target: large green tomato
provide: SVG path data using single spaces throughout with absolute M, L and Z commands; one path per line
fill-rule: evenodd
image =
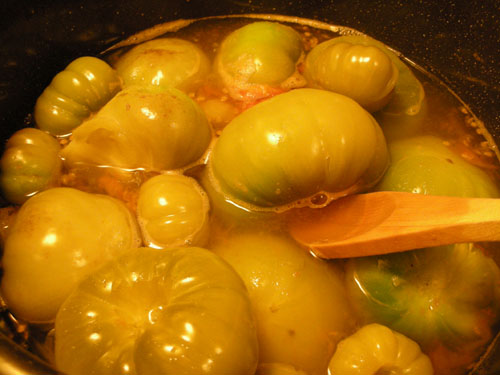
M 385 175 L 376 188 L 381 191 L 400 191 L 435 195 L 465 197 L 474 197 L 493 198 L 500 197 L 500 191 L 488 174 L 479 168 L 469 163 L 448 148 L 442 139 L 432 136 L 421 136 L 407 139 L 403 139 L 388 143 L 391 157 L 391 164 Z
M 98 114 L 75 129 L 72 141 L 62 152 L 67 164 L 71 166 L 80 163 L 111 166 L 129 169 L 143 168 L 148 171 L 160 171 L 180 168 L 196 161 L 203 155 L 211 139 L 211 129 L 205 115 L 198 105 L 184 93 L 174 88 L 149 88 L 131 87 L 122 91 L 101 109 Z
M 115 71 L 106 62 L 94 57 L 80 57 L 69 64 L 62 72 L 58 73 L 37 100 L 34 111 L 34 116 L 37 126 L 41 129 L 54 135 L 61 136 L 67 135 L 93 113 L 95 113 L 121 89 L 121 82 Z
M 196 374 L 231 374 L 254 375 L 258 360 L 258 347 L 255 325 L 247 292 L 241 280 L 231 267 L 219 257 L 208 251 L 200 248 L 175 248 L 164 251 L 141 247 L 108 264 L 83 281 L 64 303 L 56 318 L 55 356 L 58 369 L 70 375 L 163 374 L 187 375 Z
M 209 223 L 208 214 L 210 207 L 207 195 L 193 178 L 177 174 L 162 174 L 147 180 L 140 188 L 137 205 L 137 214 L 145 245 L 156 248 L 163 248 L 186 245 L 199 246 L 205 245 L 208 239 Z
M 389 102 L 398 78 L 399 72 L 389 56 L 381 49 L 375 46 L 368 46 L 346 42 L 337 42 L 334 38 L 315 46 L 306 57 L 304 75 L 312 87 L 322 88 L 345 95 L 355 100 L 367 110 L 371 112 L 377 111 L 383 107 Z
M 280 222 L 281 214 L 275 212 L 263 211 L 253 211 L 241 206 L 234 204 L 224 196 L 221 192 L 216 190 L 210 180 L 208 172 L 206 168 L 200 176 L 200 182 L 210 201 L 210 213 L 212 218 L 226 226 L 232 227 L 239 226 L 245 227 L 250 226 L 267 226 Z
M 351 313 L 342 283 L 341 272 L 334 264 L 316 259 L 290 239 L 270 233 L 253 231 L 239 234 L 229 234 L 213 246 L 213 251 L 228 261 L 236 270 L 242 278 L 248 290 L 257 324 L 260 351 L 259 360 L 261 364 L 279 363 L 291 366 L 310 375 L 326 375 L 328 363 L 339 340 L 351 331 Z
M 500 270 L 493 260 L 487 257 L 477 248 L 470 244 L 460 244 L 412 251 L 405 253 L 354 259 L 350 260 L 347 273 L 347 283 L 350 296 L 357 311 L 366 322 L 376 322 L 386 325 L 416 341 L 427 350 L 439 344 L 456 349 L 467 347 L 471 350 L 481 348 L 492 337 L 494 324 L 500 320 Z
M 275 92 L 304 85 L 306 81 L 298 74 L 296 66 L 302 54 L 302 43 L 300 35 L 292 28 L 278 23 L 261 21 L 249 24 L 234 31 L 222 42 L 214 63 L 216 70 L 232 97 L 239 100 L 250 99 L 259 99 Z
M 12 203 L 21 204 L 31 196 L 38 192 L 57 185 L 61 173 L 62 163 L 59 154 L 61 148 L 58 141 L 50 135 L 38 129 L 32 128 L 25 128 L 18 131 L 11 136 L 7 142 L 5 151 L 1 160 L 1 177 L 0 181 L 4 197 Z
M 129 249 L 140 244 L 140 238 L 135 220 L 123 203 L 108 196 L 91 194 L 69 188 L 52 188 L 37 194 L 25 202 L 19 211 L 6 240 L 2 262 L 4 272 L 1 284 L 2 296 L 13 313 L 17 318 L 31 322 L 46 322 L 53 321 L 60 306 L 71 291 L 81 280 L 98 267 Z
M 196 89 L 203 81 L 210 71 L 210 63 L 204 52 L 194 44 L 185 40 L 173 38 L 160 38 L 137 45 L 118 59 L 115 65 L 117 72 L 123 80 L 124 87 L 129 87 L 134 85 L 164 87 L 175 87 L 186 92 Z
M 384 173 L 388 164 L 388 154 L 384 137 L 378 125 L 371 115 L 351 99 L 342 95 L 317 89 L 297 89 L 274 97 L 256 105 L 235 118 L 223 131 L 214 147 L 209 165 L 211 177 L 215 187 L 237 203 L 267 208 L 312 204 L 309 199 L 321 192 L 333 198 L 363 190 L 375 184 Z

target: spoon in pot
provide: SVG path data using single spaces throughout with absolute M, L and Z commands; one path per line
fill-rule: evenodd
M 378 192 L 374 193 L 352 195 L 334 201 L 324 208 L 310 208 L 298 209 L 291 217 L 288 223 L 290 233 L 299 243 L 308 248 L 318 257 L 327 259 L 356 257 L 385 254 L 421 248 L 467 242 L 477 242 L 500 241 L 500 199 L 443 197 L 399 192 Z

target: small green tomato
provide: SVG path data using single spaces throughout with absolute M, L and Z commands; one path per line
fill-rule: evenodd
M 365 35 L 346 35 L 329 40 L 317 46 L 319 52 L 314 54 L 310 57 L 321 56 L 326 61 L 330 54 L 329 50 L 335 51 L 335 44 L 349 44 L 361 49 L 361 46 L 374 48 L 378 48 L 377 56 L 382 51 L 392 62 L 398 71 L 397 76 L 397 80 L 394 87 L 394 91 L 388 103 L 379 111 L 385 115 L 396 116 L 413 116 L 419 113 L 425 97 L 425 93 L 422 85 L 410 69 L 398 56 L 383 43 Z M 313 70 L 314 74 L 320 77 L 329 77 L 326 73 L 328 68 L 328 64 L 322 63 L 315 66 Z M 353 67 L 356 65 L 363 65 L 358 62 L 357 64 L 347 65 L 347 67 Z M 371 66 L 368 63 L 364 68 Z M 333 54 L 334 60 L 335 62 L 335 54 Z M 384 65 L 388 68 L 388 64 Z M 368 69 L 368 73 L 372 70 Z
M 323 193 L 333 198 L 363 190 L 373 185 L 381 178 L 388 164 L 388 154 L 383 134 L 373 117 L 353 100 L 345 96 L 327 91 L 314 89 L 297 89 L 274 97 L 256 105 L 235 118 L 222 132 L 214 147 L 209 164 L 211 178 L 215 188 L 236 203 L 263 209 L 286 209 L 293 205 L 309 205 L 311 197 Z
M 174 87 L 186 92 L 194 90 L 201 84 L 209 72 L 210 64 L 203 51 L 194 44 L 185 40 L 174 38 L 160 38 L 137 45 L 118 59 L 115 65 L 118 74 L 123 80 L 124 87 L 129 87 L 133 85 L 163 87 Z
M 373 375 L 382 374 L 433 375 L 434 371 L 429 357 L 422 352 L 418 344 L 412 340 L 399 333 L 379 324 L 369 324 L 362 327 L 355 333 L 340 342 L 329 365 L 328 375 Z
M 399 73 L 395 65 L 384 51 L 374 46 L 367 46 L 345 42 L 337 42 L 333 39 L 319 44 L 310 51 L 306 59 L 304 75 L 312 87 L 322 88 L 345 95 L 353 99 L 370 112 L 378 111 L 389 102 L 398 78 Z
M 232 97 L 237 100 L 262 98 L 274 92 L 305 85 L 304 79 L 297 73 L 296 66 L 302 54 L 302 43 L 300 35 L 290 27 L 278 23 L 262 21 L 249 24 L 234 31 L 222 42 L 214 64 L 216 70 Z
M 80 57 L 68 65 L 62 72 L 58 73 L 37 100 L 34 111 L 34 116 L 37 126 L 53 135 L 62 136 L 68 135 L 88 117 L 96 112 L 120 90 L 121 84 L 116 72 L 105 62 L 95 57 Z
M 229 374 L 254 375 L 258 360 L 258 347 L 255 325 L 247 292 L 243 283 L 234 270 L 219 257 L 204 249 L 191 247 L 170 249 L 165 251 L 148 248 L 135 249 L 101 268 L 81 283 L 67 299 L 57 315 L 55 326 L 55 361 L 58 368 L 65 373 L 75 375 L 97 374 L 101 375 L 134 374 L 140 375 L 161 374 L 189 375 L 194 374 Z
M 205 245 L 208 239 L 209 222 L 208 220 L 209 202 L 206 194 L 194 178 L 176 174 L 164 174 L 153 177 L 144 183 L 140 188 L 137 206 L 138 221 L 142 232 L 145 244 L 151 247 L 158 248 L 187 245 L 201 246 Z
M 19 211 L 6 239 L 2 262 L 4 274 L 1 283 L 2 296 L 16 318 L 30 322 L 48 322 L 53 321 L 60 306 L 75 286 L 98 267 L 140 243 L 140 238 L 135 220 L 124 204 L 117 200 L 107 196 L 90 194 L 71 188 L 52 188 L 37 194 L 25 202 Z
M 158 171 L 178 169 L 196 161 L 201 157 L 207 148 L 211 139 L 211 129 L 204 113 L 194 101 L 178 89 L 172 88 L 143 88 L 135 86 L 123 90 L 101 109 L 98 114 L 75 130 L 72 141 L 62 152 L 67 165 L 71 166 L 80 163 L 86 163 L 94 165 L 103 165 L 131 169 L 143 168 L 148 171 Z
M 1 160 L 1 167 L 2 171 L 0 181 L 4 197 L 11 202 L 17 204 L 22 204 L 31 196 L 50 187 L 56 186 L 61 173 L 62 163 L 59 154 L 61 148 L 58 141 L 50 135 L 38 129 L 32 128 L 25 128 L 18 131 L 11 136 L 7 142 L 5 151 Z

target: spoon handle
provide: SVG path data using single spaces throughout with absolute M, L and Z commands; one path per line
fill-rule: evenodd
M 333 202 L 327 207 L 319 209 L 299 209 L 289 221 L 289 231 L 297 241 L 321 258 L 344 258 L 384 254 L 428 247 L 467 242 L 500 241 L 500 199 L 443 197 L 399 192 L 379 192 L 375 193 L 352 195 Z

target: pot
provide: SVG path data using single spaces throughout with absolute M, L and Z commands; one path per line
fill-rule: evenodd
M 437 2 L 430 0 L 374 0 L 272 0 L 221 0 L 215 1 L 193 0 L 152 0 L 139 2 L 131 0 L 58 0 L 47 2 L 32 0 L 3 0 L 0 9 L 2 16 L 0 22 L 0 138 L 4 141 L 15 131 L 30 123 L 30 113 L 37 98 L 55 74 L 63 69 L 71 60 L 83 55 L 95 55 L 130 35 L 157 24 L 181 18 L 194 18 L 229 14 L 268 13 L 302 17 L 353 28 L 372 36 L 399 51 L 410 60 L 436 76 L 461 98 L 484 124 L 496 144 L 500 144 L 500 67 L 498 60 L 500 25 L 500 4 L 492 0 L 471 0 L 467 2 L 447 0 Z M 55 372 L 6 338 L 0 338 L 0 353 L 6 359 L 0 367 L 1 374 L 38 374 Z M 500 371 L 500 350 L 473 373 L 491 375 Z

